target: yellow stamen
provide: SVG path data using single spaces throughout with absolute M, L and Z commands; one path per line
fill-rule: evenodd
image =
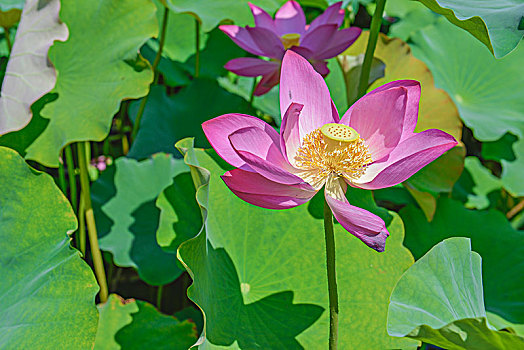
M 343 177 L 351 181 L 360 178 L 365 172 L 368 165 L 372 163 L 372 159 L 368 148 L 357 132 L 350 127 L 338 124 L 327 124 L 322 127 L 306 135 L 303 140 L 301 146 L 297 151 L 295 158 L 295 166 L 303 171 L 300 176 L 314 187 L 319 188 L 323 186 L 330 175 L 337 177 Z
M 300 39 L 301 35 L 297 33 L 289 33 L 281 36 L 281 41 L 284 47 L 284 49 L 288 49 L 293 46 L 299 46 Z

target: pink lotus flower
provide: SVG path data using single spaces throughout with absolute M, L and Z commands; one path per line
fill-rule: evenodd
M 252 77 L 263 76 L 256 88 L 254 94 L 258 96 L 266 93 L 279 83 L 281 61 L 286 50 L 290 49 L 300 54 L 311 62 L 317 71 L 324 76 L 330 73 L 325 60 L 336 56 L 345 50 L 357 39 L 361 32 L 360 28 L 349 28 L 338 30 L 344 19 L 344 12 L 341 8 L 341 2 L 336 3 L 327 8 L 325 12 L 316 18 L 310 25 L 306 25 L 305 15 L 299 4 L 295 1 L 288 1 L 277 11 L 274 21 L 270 15 L 260 8 L 252 4 L 249 4 L 255 20 L 255 27 L 248 27 L 244 28 L 234 25 L 222 25 L 218 27 L 233 40 L 238 46 L 255 55 L 269 57 L 270 61 L 247 57 L 232 59 L 224 67 L 238 75 Z
M 420 87 L 418 81 L 404 80 L 391 82 L 370 92 L 356 102 L 340 119 L 323 79 L 303 57 L 289 50 L 283 58 L 280 92 L 280 103 L 282 118 L 280 136 L 271 126 L 259 119 L 248 115 L 236 114 L 226 114 L 205 122 L 203 129 L 212 146 L 223 159 L 237 168 L 224 174 L 222 178 L 227 186 L 240 198 L 249 203 L 269 209 L 286 209 L 306 203 L 324 186 L 326 200 L 338 222 L 349 232 L 377 251 L 383 251 L 388 232 L 382 219 L 366 210 L 350 205 L 345 195 L 347 185 L 370 190 L 393 186 L 402 182 L 457 144 L 456 140 L 445 132 L 435 129 L 413 133 L 417 122 Z

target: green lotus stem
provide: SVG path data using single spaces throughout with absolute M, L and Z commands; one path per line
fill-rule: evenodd
M 154 74 L 153 85 L 157 83 L 158 77 L 157 67 L 160 61 L 163 48 L 165 41 L 169 10 L 165 7 L 163 16 L 162 25 L 159 41 L 159 47 L 152 66 L 153 74 Z M 150 89 L 148 93 L 143 99 L 140 104 L 135 121 L 132 132 L 131 137 L 132 141 L 134 141 L 138 132 L 140 125 L 141 120 L 145 109 L 150 91 Z
M 83 201 L 81 195 L 79 208 L 78 212 L 79 224 L 79 230 L 76 237 L 76 243 L 77 247 L 80 251 L 81 252 L 83 257 L 85 257 L 86 251 L 86 240 L 85 219 L 85 214 L 84 216 L 85 209 Z
M 195 71 L 194 76 L 195 78 L 199 76 L 200 60 L 200 25 L 199 20 L 195 18 L 195 28 L 196 38 L 195 42 L 196 44 L 195 65 Z
M 4 29 L 4 34 L 6 41 L 8 52 L 8 56 L 10 55 L 12 48 L 12 44 L 10 38 L 9 28 L 7 27 L 3 27 Z
M 96 276 L 100 287 L 100 291 L 99 296 L 102 303 L 108 300 L 108 290 L 107 283 L 103 261 L 100 249 L 98 244 L 98 240 L 95 219 L 92 207 L 90 195 L 90 187 L 88 171 L 88 160 L 87 156 L 88 152 L 89 142 L 84 141 L 79 143 L 77 148 L 78 154 L 78 160 L 80 172 L 80 179 L 82 194 L 82 203 L 84 204 L 85 212 L 84 211 L 86 221 L 91 253 Z
M 156 306 L 159 311 L 160 311 L 161 307 L 162 298 L 163 292 L 163 285 L 159 285 L 157 291 Z
M 75 170 L 72 150 L 71 145 L 67 145 L 64 150 L 66 160 L 66 164 L 68 175 L 69 186 L 70 196 L 70 201 L 75 212 L 78 212 L 77 201 L 78 200 L 77 195 L 77 187 Z
M 335 242 L 333 226 L 333 218 L 331 210 L 326 200 L 324 198 L 324 225 L 326 245 L 327 274 L 328 280 L 329 304 L 330 325 L 329 340 L 329 349 L 332 350 L 337 349 L 338 335 L 338 315 L 339 311 L 338 304 L 338 297 L 336 277 L 335 246 Z
M 254 98 L 254 94 L 256 87 L 257 81 L 257 77 L 254 77 L 253 79 L 252 90 L 251 88 L 250 98 L 249 102 L 252 107 L 253 105 Z
M 370 72 L 374 53 L 376 46 L 382 20 L 382 17 L 385 5 L 386 0 L 377 0 L 376 8 L 371 21 L 370 31 L 369 38 L 362 67 L 359 81 L 358 90 L 357 100 L 363 96 L 364 96 L 368 88 Z
M 67 186 L 64 166 L 63 161 L 59 162 L 58 175 L 58 180 L 59 186 L 61 190 L 67 198 Z

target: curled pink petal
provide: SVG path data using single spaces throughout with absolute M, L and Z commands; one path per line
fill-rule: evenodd
M 279 9 L 275 15 L 275 19 L 274 21 L 277 32 L 280 36 L 290 33 L 297 33 L 303 35 L 305 30 L 306 22 L 305 15 L 300 5 L 295 1 L 292 0 L 287 2 Z
M 281 73 L 280 100 L 280 105 L 281 115 L 283 116 L 292 102 L 304 105 L 299 122 L 299 129 L 301 140 L 307 133 L 311 132 L 325 124 L 334 122 L 331 107 L 331 99 L 329 91 L 325 82 L 321 75 L 316 72 L 308 61 L 298 54 L 292 51 L 288 50 L 285 55 L 283 60 Z
M 265 56 L 264 52 L 260 49 L 251 36 L 247 29 L 234 25 L 220 25 L 219 29 L 227 35 L 239 46 L 243 49 L 252 54 L 261 56 Z
M 357 40 L 361 33 L 361 29 L 356 27 L 352 27 L 336 31 L 333 35 L 330 41 L 325 45 L 324 49 L 320 51 L 315 53 L 312 58 L 318 60 L 328 59 L 336 56 L 343 52 Z
M 265 11 L 261 8 L 251 3 L 248 3 L 254 18 L 255 24 L 258 27 L 262 27 L 270 30 L 274 32 L 276 32 L 276 30 L 272 17 Z
M 360 99 L 351 106 L 341 119 L 340 123 L 350 126 L 356 130 L 365 141 L 369 148 L 373 160 L 378 161 L 385 157 L 397 146 L 400 141 L 403 129 L 403 124 L 406 113 L 407 99 L 407 90 L 403 87 L 396 87 L 379 92 L 367 94 Z
M 299 119 L 300 115 L 303 105 L 295 103 L 291 103 L 289 107 L 283 117 L 281 127 L 281 137 L 280 141 L 281 149 L 283 154 L 288 160 L 290 164 L 294 164 L 294 159 L 296 152 L 301 145 L 301 141 L 299 133 Z
M 241 114 L 225 114 L 207 121 L 202 124 L 203 130 L 211 145 L 220 157 L 233 166 L 238 167 L 247 167 L 246 163 L 238 155 L 231 145 L 229 135 L 240 129 L 248 127 L 254 127 L 260 130 L 255 139 L 249 141 L 256 145 L 258 154 L 272 154 L 277 151 L 280 152 L 280 136 L 270 125 L 258 118 L 252 116 Z
M 416 134 L 400 143 L 390 154 L 388 158 L 382 162 L 377 162 L 372 164 L 367 168 L 366 172 L 353 186 L 365 189 L 379 189 L 396 185 L 406 180 L 422 168 L 436 159 L 448 150 L 454 147 L 457 143 L 454 137 L 440 130 L 434 129 L 430 129 Z
M 286 185 L 274 182 L 257 173 L 247 171 L 239 169 L 235 169 L 227 172 L 221 177 L 230 190 L 241 199 L 251 204 L 268 209 L 285 209 L 295 207 L 309 201 L 317 192 L 307 184 L 295 185 Z
M 264 75 L 257 85 L 255 89 L 254 94 L 256 96 L 260 96 L 270 91 L 274 86 L 278 85 L 280 77 L 280 69 L 276 71 L 267 75 Z
M 340 119 L 338 111 L 335 104 L 334 103 L 332 99 L 331 103 L 332 111 L 332 116 L 335 122 L 338 123 L 339 123 Z
M 329 44 L 333 36 L 337 30 L 338 26 L 334 24 L 324 24 L 312 30 L 308 30 L 302 39 L 301 38 L 300 46 L 308 49 L 313 53 L 321 51 Z M 312 55 L 315 56 L 315 54 Z
M 378 216 L 358 207 L 350 205 L 347 199 L 342 200 L 338 200 L 326 194 L 325 197 L 328 204 L 331 209 L 336 220 L 350 233 L 358 238 L 368 246 L 373 249 L 379 252 L 383 252 L 385 249 L 385 245 L 386 239 L 389 235 L 383 220 Z
M 225 68 L 230 71 L 238 75 L 242 76 L 253 77 L 263 75 L 268 75 L 280 70 L 280 63 L 273 61 L 267 61 L 260 59 L 249 57 L 243 57 L 239 58 L 233 59 L 226 63 Z
M 406 111 L 403 123 L 403 129 L 401 139 L 401 141 L 412 136 L 417 123 L 421 90 L 420 83 L 414 80 L 397 80 L 399 81 L 394 81 L 381 86 L 371 91 L 369 95 L 400 87 L 405 88 L 407 92 Z
M 316 71 L 324 77 L 328 75 L 330 71 L 328 67 L 327 66 L 327 62 L 325 61 L 313 61 L 312 64 Z
M 279 37 L 275 33 L 268 29 L 260 27 L 247 27 L 246 29 L 253 40 L 260 49 L 264 56 L 280 60 L 283 56 L 285 51 L 284 47 Z
M 328 24 L 335 24 L 338 28 L 343 23 L 344 17 L 344 11 L 345 10 L 341 9 L 342 2 L 337 2 L 330 6 L 320 15 L 312 21 L 307 30 L 308 31 L 313 30 L 321 25 Z

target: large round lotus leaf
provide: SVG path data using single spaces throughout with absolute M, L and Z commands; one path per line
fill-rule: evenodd
M 135 267 L 142 279 L 151 285 L 162 285 L 172 282 L 184 271 L 178 266 L 174 252 L 183 239 L 194 236 L 199 231 L 200 219 L 199 214 L 181 217 L 183 211 L 196 206 L 194 202 L 194 190 L 186 186 L 190 177 L 188 168 L 181 159 L 175 159 L 170 155 L 161 153 L 140 162 L 127 158 L 120 158 L 115 161 L 115 166 L 107 169 L 92 187 L 92 196 L 96 214 L 100 248 L 113 254 L 115 264 L 124 267 Z M 166 240 L 167 251 L 163 250 L 156 240 L 160 217 L 160 211 L 154 203 L 164 190 L 168 201 L 179 204 L 164 221 L 163 232 L 167 231 L 170 235 Z
M 481 259 L 480 255 L 471 251 L 470 239 L 455 237 L 445 240 L 434 247 L 405 272 L 392 293 L 388 316 L 388 331 L 390 335 L 401 337 L 406 336 L 448 349 L 518 349 L 524 347 L 524 338 L 507 332 L 497 331 L 487 324 L 487 318 L 483 300 Z
M 122 0 L 117 2 L 110 0 L 92 0 L 88 1 L 66 0 L 61 2 L 60 18 L 68 27 L 70 36 L 66 42 L 58 42 L 49 50 L 49 57 L 56 69 L 58 76 L 57 83 L 52 92 L 58 93 L 59 98 L 45 106 L 41 113 L 42 117 L 49 119 L 49 123 L 42 133 L 28 148 L 26 158 L 35 160 L 47 166 L 57 167 L 60 150 L 68 143 L 85 140 L 103 140 L 108 134 L 113 116 L 118 110 L 121 99 L 142 97 L 146 94 L 153 77 L 150 67 L 138 54 L 138 50 L 146 40 L 157 34 L 158 29 L 154 4 L 147 0 Z
M 47 1 L 42 7 L 38 0 L 28 0 L 23 12 L 21 21 L 18 27 L 16 37 L 7 67 L 5 77 L 1 85 L 2 89 L 0 99 L 0 135 L 13 131 L 20 130 L 30 122 L 32 115 L 30 106 L 54 87 L 56 80 L 56 72 L 52 65 L 48 64 L 47 52 L 55 40 L 66 40 L 68 33 L 67 26 L 59 21 L 58 14 L 60 7 L 60 0 Z M 13 9 L 6 13 L 0 12 L 0 27 L 8 28 L 16 23 L 16 11 L 20 19 L 19 10 Z M 8 16 L 14 11 L 14 15 Z
M 197 341 L 196 325 L 191 321 L 186 320 L 181 322 L 174 317 L 161 314 L 154 306 L 146 302 L 132 299 L 124 300 L 117 295 L 111 294 L 106 303 L 98 305 L 100 318 L 94 349 L 99 350 L 136 350 L 148 348 L 158 350 L 186 350 Z
M 489 0 L 418 0 L 422 3 L 435 12 L 443 15 L 452 23 L 466 30 L 479 40 L 498 58 L 504 56 L 514 49 L 519 43 L 524 35 L 524 27 L 522 23 L 524 12 L 524 2 L 517 0 L 499 0 L 495 1 Z
M 483 211 L 466 209 L 461 203 L 451 199 L 442 197 L 438 200 L 435 215 L 432 221 L 428 222 L 421 210 L 412 205 L 408 205 L 399 212 L 406 226 L 406 238 L 404 243 L 411 251 L 416 258 L 420 258 L 434 245 L 444 239 L 455 236 L 470 237 L 473 249 L 483 257 L 483 278 L 486 309 L 502 316 L 512 322 L 524 323 L 524 305 L 521 300 L 524 293 L 524 274 L 520 273 L 524 270 L 524 232 L 513 229 L 502 213 L 494 210 Z
M 221 347 L 298 349 L 302 347 L 308 349 L 327 348 L 329 323 L 327 286 L 322 209 L 322 193 L 310 203 L 293 209 L 278 211 L 262 209 L 246 203 L 236 197 L 219 178 L 229 167 L 213 152 L 193 148 L 191 139 L 179 141 L 177 146 L 185 152 L 185 160 L 191 166 L 197 186 L 197 198 L 206 217 L 204 230 L 197 237 L 182 244 L 178 251 L 179 257 L 188 268 L 195 283 L 189 288 L 189 296 L 203 310 L 205 317 L 205 347 Z M 351 191 L 349 197 L 354 204 L 367 207 L 386 218 L 390 234 L 384 253 L 376 253 L 336 224 L 337 268 L 340 316 L 339 348 L 371 349 L 416 347 L 416 342 L 390 337 L 386 332 L 386 316 L 390 293 L 399 277 L 413 262 L 411 255 L 401 244 L 403 237 L 402 223 L 397 215 L 377 208 L 374 204 L 369 191 Z
M 0 311 L 0 349 L 87 349 L 92 348 L 95 338 L 98 316 L 94 301 L 98 286 L 91 270 L 80 256 L 79 252 L 71 248 L 69 234 L 77 228 L 76 218 L 68 202 L 49 175 L 38 172 L 29 167 L 16 152 L 8 148 L 0 147 L 0 240 L 2 244 L 2 251 L 0 255 L 0 291 L 1 296 Z

